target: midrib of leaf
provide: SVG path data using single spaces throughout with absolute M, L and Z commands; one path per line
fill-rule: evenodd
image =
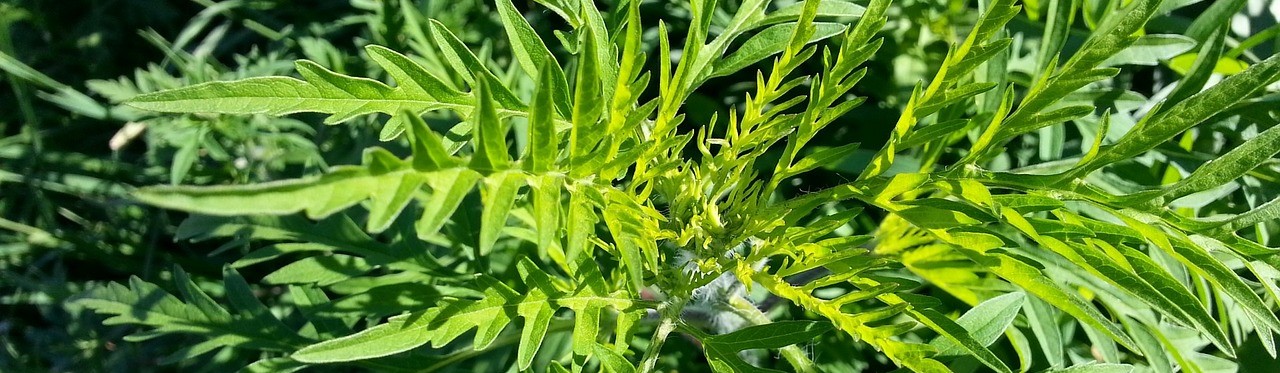
M 109 313 L 117 315 L 105 321 L 109 324 L 112 319 L 120 318 L 132 324 L 140 324 L 180 333 L 203 334 L 217 334 L 221 337 L 232 337 L 228 342 L 243 343 L 267 343 L 260 346 L 273 351 L 288 351 L 303 347 L 308 341 L 297 335 L 289 336 L 267 335 L 253 332 L 262 330 L 255 328 L 240 328 L 253 325 L 242 322 L 236 322 L 230 319 L 219 320 L 210 318 L 197 309 L 164 292 L 166 299 L 151 307 L 137 307 L 138 299 L 121 300 L 118 296 L 123 292 L 129 297 L 139 297 L 136 289 L 115 283 L 106 285 L 111 293 L 109 297 L 94 296 L 77 301 L 99 313 Z M 163 312 L 166 307 L 175 307 L 188 315 L 186 317 Z M 163 291 L 156 287 L 151 291 Z
M 413 372 L 420 373 L 427 373 L 445 370 L 452 368 L 456 363 L 488 353 L 491 349 L 516 343 L 518 343 L 522 340 L 520 335 L 508 335 L 497 339 L 486 349 L 465 349 L 446 355 L 440 360 L 420 370 L 415 369 Z M 572 324 L 568 323 L 560 323 L 550 325 L 547 330 L 548 333 L 555 332 L 560 332 L 571 329 Z
M 176 113 L 211 113 L 244 115 L 257 114 L 284 115 L 302 112 L 313 112 L 344 116 L 331 119 L 330 124 L 344 121 L 356 115 L 374 112 L 395 115 L 404 110 L 421 113 L 444 109 L 451 110 L 468 117 L 475 107 L 472 103 L 457 103 L 445 102 L 426 97 L 415 97 L 397 88 L 387 97 L 360 97 L 348 92 L 347 97 L 326 95 L 305 81 L 289 77 L 257 77 L 228 82 L 211 82 L 165 91 L 141 95 L 126 102 L 130 106 L 146 110 Z M 529 118 L 529 111 L 501 107 L 496 109 L 500 116 Z M 553 119 L 558 130 L 570 128 L 570 122 L 557 117 Z M 252 89 L 263 85 L 282 85 L 269 89 Z M 336 108 L 356 108 L 349 110 L 340 110 Z
M 984 266 L 993 273 L 1050 303 L 1080 320 L 1097 328 L 1119 343 L 1135 350 L 1135 344 L 1117 325 L 1107 320 L 1100 312 L 1077 295 L 1061 289 L 1059 284 L 1047 280 L 1039 270 L 1032 266 L 1006 254 L 987 254 L 985 251 L 1000 245 L 995 237 L 988 237 L 996 241 L 988 243 L 974 242 L 973 233 L 954 234 L 944 229 L 925 229 L 940 240 L 964 249 L 962 252 Z M 856 181 L 845 186 L 832 188 L 828 198 L 846 199 L 854 198 L 896 214 L 903 206 L 889 201 L 895 194 L 886 196 L 884 192 L 876 193 L 868 193 L 875 187 L 866 187 L 860 188 L 852 185 L 885 183 L 884 177 Z M 921 185 L 914 182 L 910 184 L 904 184 L 893 189 L 898 195 Z M 920 223 L 911 219 L 906 215 L 898 215 L 916 226 L 923 227 Z M 928 180 L 928 174 L 921 174 L 921 180 Z M 894 177 L 904 177 L 905 173 Z
M 1059 123 L 1064 120 L 1043 121 L 1037 120 L 1036 116 L 1059 101 L 1068 94 L 1092 82 L 1114 75 L 1118 70 L 1097 67 L 1110 57 L 1123 50 L 1137 39 L 1134 34 L 1146 24 L 1162 0 L 1136 0 L 1129 4 L 1121 11 L 1110 14 L 1078 51 L 1055 74 L 1051 69 L 1041 72 L 1043 78 L 1033 86 L 1016 111 L 1003 120 L 1001 127 L 995 137 L 995 143 L 1001 143 L 1018 135 L 1036 130 L 1042 127 Z M 1073 119 L 1080 115 L 1073 115 L 1065 119 Z M 1049 68 L 1055 67 L 1055 63 L 1049 63 Z
M 558 305 L 562 307 L 578 310 L 585 308 L 593 304 L 605 303 L 618 309 L 627 309 L 633 306 L 642 305 L 647 308 L 655 308 L 657 303 L 640 299 L 626 297 L 619 295 L 602 296 L 598 295 L 574 296 L 557 298 L 553 297 L 548 297 L 540 299 L 526 300 L 510 303 L 505 303 L 493 306 L 479 308 L 466 312 L 450 313 L 451 317 L 459 317 L 485 313 L 500 308 L 518 309 L 522 305 Z M 425 328 L 431 325 L 422 325 L 414 328 Z M 396 316 L 401 319 L 406 316 Z
M 954 182 L 977 182 L 988 187 L 1001 187 L 1024 191 L 1037 191 L 1051 196 L 1056 199 L 1086 202 L 1097 207 L 1113 211 L 1129 208 L 1159 217 L 1169 226 L 1187 232 L 1196 232 L 1222 226 L 1232 227 L 1236 229 L 1220 229 L 1215 238 L 1224 234 L 1234 237 L 1231 232 L 1249 224 L 1227 224 L 1233 219 L 1193 220 L 1176 214 L 1159 206 L 1151 204 L 1136 206 L 1126 206 L 1120 197 L 1104 193 L 1084 183 L 1074 183 L 1062 184 L 1052 182 L 1053 177 L 1044 175 L 1031 175 L 981 171 L 982 172 L 953 172 L 922 174 L 914 174 L 931 183 Z M 879 196 L 866 194 L 860 191 L 872 190 L 877 185 L 885 183 L 885 178 L 873 178 L 844 184 L 819 192 L 811 193 L 788 202 L 784 205 L 797 205 L 816 200 L 858 198 L 870 203 L 878 203 Z M 1245 219 L 1251 224 L 1272 216 L 1280 216 L 1280 199 L 1261 208 L 1239 215 L 1235 218 Z
M 1149 116 L 1114 145 L 1102 149 L 1098 156 L 1070 171 L 1067 176 L 1075 177 L 1127 158 L 1133 157 L 1166 141 L 1197 124 L 1230 107 L 1234 103 L 1273 82 L 1280 76 L 1280 54 L 1252 66 L 1243 72 L 1229 77 L 1211 88 L 1192 96 L 1174 107 Z
M 1197 192 L 1211 189 L 1218 186 L 1232 182 L 1276 154 L 1280 149 L 1280 126 L 1275 126 L 1264 131 L 1248 141 L 1218 158 L 1210 161 L 1195 170 L 1191 175 L 1166 189 L 1161 195 L 1160 204 Z
M 134 196 L 143 202 L 165 208 L 210 215 L 225 216 L 235 216 L 259 214 L 274 215 L 286 215 L 306 210 L 311 219 L 322 219 L 351 205 L 327 206 L 322 210 L 316 209 L 318 201 L 302 198 L 290 199 L 277 207 L 263 208 L 260 204 L 242 203 L 262 196 L 306 193 L 308 188 L 329 186 L 349 179 L 324 180 L 325 176 L 346 172 L 352 177 L 381 181 L 400 179 L 410 175 L 419 175 L 423 178 L 429 178 L 434 175 L 455 172 L 474 172 L 474 169 L 464 166 L 445 168 L 428 171 L 405 169 L 375 175 L 364 166 L 338 166 L 323 175 L 248 185 L 222 186 L 163 186 L 143 188 L 135 192 Z M 557 170 L 538 172 L 523 170 L 516 164 L 498 174 L 517 174 L 527 178 L 549 177 L 566 179 L 560 186 L 599 188 L 601 194 L 615 189 L 612 185 L 592 176 L 572 180 L 564 172 Z M 319 213 L 312 214 L 313 210 Z
M 1008 48 L 1009 43 L 1008 39 L 990 40 L 1020 9 L 1012 0 L 998 0 L 990 3 L 973 28 L 960 45 L 948 51 L 947 58 L 927 86 L 917 83 L 906 104 L 885 145 L 874 155 L 870 164 L 859 174 L 858 179 L 866 179 L 878 176 L 886 171 L 893 164 L 895 156 L 901 143 L 910 137 L 917 124 L 950 101 L 949 95 L 954 95 L 959 99 L 965 99 L 971 96 L 960 92 L 967 91 L 971 94 L 978 94 L 995 87 L 995 84 L 973 83 L 979 86 L 955 87 L 968 76 L 977 65 L 994 57 L 996 53 L 982 53 L 970 54 L 977 47 L 993 52 Z M 992 132 L 999 128 L 997 120 L 987 131 Z M 977 149 L 979 154 L 982 149 Z
M 892 339 L 890 333 L 880 327 L 874 327 L 866 324 L 876 318 L 866 318 L 876 312 L 884 312 L 889 308 L 874 310 L 860 314 L 851 314 L 841 311 L 839 306 L 818 298 L 768 273 L 752 271 L 749 267 L 739 265 L 735 272 L 740 278 L 753 280 L 775 295 L 788 300 L 810 311 L 821 315 L 831 321 L 837 328 L 854 338 L 874 346 L 898 365 L 921 372 L 949 372 L 940 362 L 924 356 L 911 353 L 911 344 Z
M 524 305 L 539 305 L 565 307 L 578 311 L 596 304 L 605 304 L 621 310 L 637 306 L 651 308 L 656 307 L 653 302 L 620 296 L 576 295 L 567 297 L 551 297 L 507 303 L 473 309 L 469 311 L 449 314 L 450 319 L 471 317 L 487 314 L 499 309 L 514 312 Z M 374 355 L 363 355 L 356 357 L 323 357 L 327 343 L 342 341 L 359 337 L 374 329 L 368 329 L 362 332 L 345 337 L 302 348 L 291 355 L 295 360 L 311 363 L 337 362 L 380 357 L 398 353 L 395 351 L 387 351 Z M 377 327 L 393 328 L 396 323 L 400 325 L 395 332 L 397 335 L 410 334 L 429 334 L 430 328 L 440 323 L 434 317 L 426 318 L 424 315 L 436 309 L 431 309 L 393 317 L 388 323 L 382 324 Z M 423 343 L 429 343 L 434 337 L 423 337 Z M 342 346 L 340 350 L 352 349 L 352 346 Z M 412 326 L 406 327 L 402 326 L 407 322 L 412 322 Z M 363 344 L 372 342 L 367 340 Z M 320 350 L 318 352 L 307 350 Z

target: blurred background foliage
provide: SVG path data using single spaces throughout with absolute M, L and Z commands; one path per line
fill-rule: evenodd
M 69 301 L 96 284 L 125 281 L 132 274 L 155 284 L 171 284 L 176 264 L 208 292 L 219 297 L 222 266 L 235 260 L 249 245 L 244 241 L 191 243 L 173 240 L 181 216 L 130 202 L 126 193 L 136 186 L 167 183 L 200 185 L 259 182 L 313 174 L 332 165 L 359 163 L 360 151 L 394 134 L 382 133 L 386 117 L 366 116 L 340 126 L 324 126 L 320 115 L 297 115 L 287 118 L 204 115 L 155 115 L 117 104 L 135 95 L 202 82 L 294 73 L 291 61 L 304 57 L 343 74 L 387 78 L 360 50 L 367 44 L 381 44 L 440 64 L 424 31 L 428 18 L 442 22 L 500 72 L 515 67 L 492 3 L 482 0 L 126 0 L 74 1 L 2 0 L 0 4 L 0 342 L 0 371 L 228 371 L 254 360 L 227 349 L 195 359 L 167 358 L 193 341 L 169 336 L 128 343 L 123 337 L 138 331 L 131 327 L 102 325 L 102 318 Z M 950 43 L 957 43 L 974 23 L 980 2 L 960 0 L 897 0 L 891 10 L 884 46 L 868 65 L 870 72 L 855 91 L 869 101 L 823 131 L 814 141 L 830 147 L 860 141 L 863 150 L 796 181 L 782 192 L 795 195 L 846 182 L 860 172 L 886 139 L 914 85 L 937 71 Z M 1097 115 L 1020 138 L 987 167 L 997 170 L 1042 165 L 1079 156 L 1097 136 L 1120 137 L 1195 61 L 1195 34 L 1178 40 L 1157 40 L 1115 62 L 1129 66 L 1107 87 L 1090 87 L 1072 98 L 1113 112 L 1108 133 L 1098 134 Z M 1270 94 L 1225 120 L 1187 132 L 1178 142 L 1092 177 L 1105 190 L 1130 191 L 1175 180 L 1261 130 L 1258 124 L 1272 123 L 1280 96 Z M 1233 17 L 1226 52 L 1215 71 L 1226 76 L 1280 50 L 1280 1 L 1248 0 Z M 1240 182 L 1179 203 L 1201 216 L 1247 210 L 1280 195 L 1280 168 L 1275 159 Z M 1025 89 L 1049 57 L 1037 53 L 1053 0 L 1028 0 L 1007 31 L 1015 40 L 1009 59 L 1010 79 Z M 701 126 L 716 117 L 720 120 L 754 88 L 754 68 L 703 86 L 689 101 L 685 126 Z M 1146 33 L 1184 34 L 1215 1 L 1166 0 L 1165 11 L 1148 24 Z M 642 2 L 646 27 L 653 31 L 661 19 L 674 35 L 682 35 L 690 16 L 683 1 Z M 1065 49 L 1069 54 L 1117 1 L 1085 0 L 1070 25 Z M 545 40 L 575 40 L 559 33 L 561 19 L 528 1 L 515 2 Z M 885 368 L 874 351 L 848 351 L 849 343 L 821 343 L 815 356 L 851 355 L 849 369 Z M 258 296 L 281 313 L 291 305 L 278 287 L 261 287 Z M 1087 335 L 1064 335 L 1072 354 L 1091 356 Z M 1280 226 L 1260 223 L 1251 235 L 1265 244 L 1276 242 Z M 880 226 L 880 215 L 864 214 L 853 229 L 869 233 Z M 430 124 L 446 130 L 459 119 L 440 113 Z M 894 165 L 904 171 L 920 166 L 908 153 Z M 515 82 L 517 96 L 530 97 L 533 82 Z M 721 0 L 725 21 L 740 1 Z M 645 34 L 650 55 L 656 55 L 656 31 Z M 261 277 L 266 269 L 247 268 L 246 277 Z M 678 360 L 698 357 L 669 354 L 663 359 Z M 614 9 L 613 0 L 600 0 L 601 8 Z M 795 3 L 791 0 L 776 0 L 775 9 Z M 569 43 L 547 43 L 554 49 Z

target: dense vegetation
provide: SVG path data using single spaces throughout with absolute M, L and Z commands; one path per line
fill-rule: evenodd
M 1275 369 L 1280 296 L 1280 69 L 1280 5 L 1266 0 L 602 0 L 101 1 L 80 7 L 41 1 L 0 1 L 0 347 L 0 371 L 366 371 L 851 372 L 862 371 L 1265 372 Z

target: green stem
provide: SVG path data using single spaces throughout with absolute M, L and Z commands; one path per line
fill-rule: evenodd
M 773 321 L 751 302 L 740 296 L 735 295 L 729 299 L 728 303 L 734 313 L 746 320 L 750 325 L 759 325 L 768 324 Z M 782 355 L 792 366 L 797 372 L 804 373 L 814 373 L 819 372 L 816 366 L 798 346 L 794 345 L 789 345 L 780 349 Z
M 653 372 L 663 344 L 671 332 L 675 330 L 682 311 L 687 301 L 685 298 L 672 298 L 667 302 L 662 304 L 658 310 L 662 318 L 655 330 L 640 366 L 640 373 L 649 373 Z

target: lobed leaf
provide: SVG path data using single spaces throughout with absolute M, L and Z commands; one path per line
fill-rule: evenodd
M 741 351 L 752 349 L 774 349 L 811 341 L 832 329 L 831 323 L 807 321 L 780 321 L 771 323 L 751 326 L 726 334 L 705 337 L 701 339 L 708 362 L 714 372 L 776 372 L 775 370 L 758 368 L 747 363 L 737 354 Z
M 1213 87 L 1189 97 L 1181 104 L 1155 114 L 1151 115 L 1114 145 L 1103 149 L 1096 158 L 1073 169 L 1072 174 L 1081 174 L 1121 160 L 1133 157 L 1170 139 L 1189 128 L 1228 108 L 1233 104 L 1280 78 L 1280 56 L 1274 56 L 1253 66 L 1241 73 L 1227 78 Z

